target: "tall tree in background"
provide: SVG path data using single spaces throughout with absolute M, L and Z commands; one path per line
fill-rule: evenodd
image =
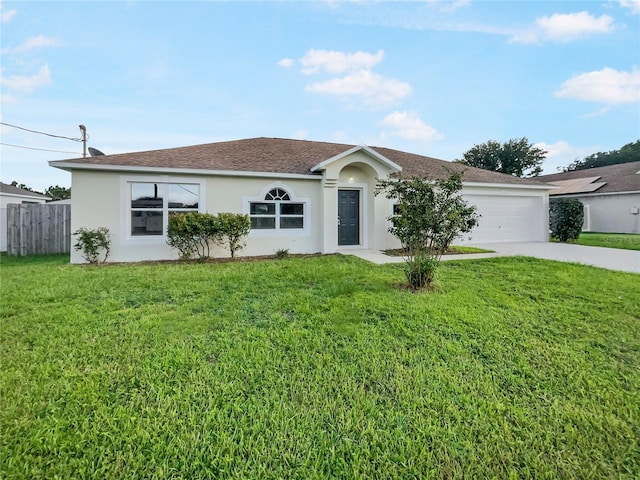
M 41 192 L 25 185 L 14 180 L 11 183 L 11 185 L 21 189 L 44 195 L 50 197 L 52 201 L 68 199 L 71 198 L 71 188 L 63 187 L 57 185 L 53 186 L 49 186 L 44 192 Z
M 45 191 L 44 194 L 49 197 L 54 201 L 67 199 L 71 198 L 71 189 L 66 187 L 62 187 L 57 185 L 48 187 Z
M 561 169 L 563 172 L 593 168 L 617 164 L 640 161 L 640 139 L 635 142 L 629 143 L 625 145 L 618 150 L 614 150 L 607 152 L 598 152 L 590 155 L 581 160 L 576 160 L 566 167 Z
M 520 177 L 538 176 L 542 171 L 541 165 L 548 152 L 530 144 L 527 137 L 512 139 L 502 144 L 492 140 L 482 144 L 476 145 L 463 154 L 463 158 L 455 160 L 455 162 L 478 168 L 485 169 Z

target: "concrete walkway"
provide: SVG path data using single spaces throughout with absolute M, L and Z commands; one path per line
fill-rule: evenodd
M 495 251 L 496 253 L 452 255 L 443 256 L 442 261 L 486 258 L 500 256 L 526 256 L 568 262 L 573 262 L 613 270 L 636 273 L 640 273 L 640 251 L 627 250 L 546 242 L 522 242 L 518 243 L 500 243 L 479 245 L 477 247 Z M 338 252 L 345 255 L 353 255 L 377 264 L 394 263 L 400 263 L 405 260 L 401 257 L 388 256 L 377 250 L 351 250 L 345 249 Z

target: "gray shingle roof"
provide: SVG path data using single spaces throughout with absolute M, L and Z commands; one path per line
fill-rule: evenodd
M 640 161 L 600 167 L 547 175 L 537 177 L 539 180 L 547 182 L 570 180 L 578 178 L 600 177 L 597 182 L 605 182 L 607 183 L 591 194 L 608 193 L 613 193 L 635 191 L 640 191 Z M 553 194 L 552 190 L 549 194 Z
M 74 164 L 83 165 L 102 165 L 130 167 L 187 169 L 318 175 L 310 172 L 311 168 L 323 161 L 352 149 L 355 145 L 311 141 L 261 137 L 256 138 L 158 150 L 109 155 L 50 162 L 50 165 L 72 170 Z M 447 169 L 455 171 L 464 171 L 464 181 L 469 182 L 532 185 L 545 185 L 539 181 L 521 178 L 400 151 L 381 147 L 369 147 L 403 168 L 403 175 L 416 175 L 431 178 L 440 178 L 447 175 Z
M 33 192 L 28 190 L 22 189 L 12 185 L 0 182 L 0 192 L 9 195 L 17 195 L 28 196 L 36 198 L 45 199 L 45 200 L 50 198 L 39 193 Z

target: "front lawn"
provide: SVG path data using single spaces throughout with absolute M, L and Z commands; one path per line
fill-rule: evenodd
M 416 294 L 397 286 L 403 281 L 402 265 L 375 266 L 352 256 L 330 256 L 213 264 L 114 265 L 101 267 L 71 266 L 61 256 L 28 260 L 1 258 L 0 478 L 17 478 L 298 478 L 302 479 L 347 478 L 636 478 L 640 468 L 640 295 L 637 275 L 541 260 L 512 257 L 447 262 L 440 267 L 438 292 Z
M 582 232 L 579 237 L 577 243 L 582 245 L 635 250 L 640 250 L 640 235 L 636 234 L 623 234 L 601 233 L 596 233 Z

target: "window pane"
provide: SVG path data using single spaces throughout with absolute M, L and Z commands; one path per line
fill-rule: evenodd
M 195 184 L 169 184 L 169 208 L 176 209 L 184 208 L 197 209 L 199 201 L 199 185 Z
M 275 229 L 275 217 L 251 217 L 251 229 Z
M 163 208 L 162 185 L 151 183 L 131 183 L 131 208 Z
M 280 229 L 303 229 L 303 217 L 280 217 Z
M 277 188 L 276 188 L 267 193 L 266 197 L 265 195 L 265 200 L 290 200 L 288 193 L 284 190 Z
M 250 203 L 250 215 L 275 215 L 275 203 Z
M 304 211 L 304 207 L 302 203 L 284 203 L 280 205 L 280 213 L 283 215 L 303 215 Z
M 135 236 L 140 235 L 163 235 L 163 216 L 162 212 L 154 211 L 131 211 L 131 234 Z

